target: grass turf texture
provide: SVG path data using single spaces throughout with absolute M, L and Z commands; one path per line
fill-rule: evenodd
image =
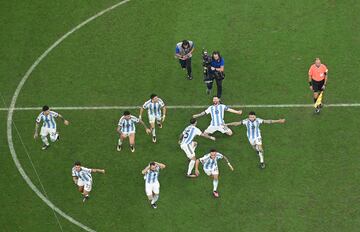
M 244 128 L 236 128 L 234 137 L 228 138 L 218 134 L 216 143 L 199 138 L 198 157 L 214 146 L 229 157 L 236 170 L 232 173 L 223 162 L 220 167 L 220 199 L 214 200 L 211 195 L 212 183 L 203 173 L 196 181 L 184 178 L 187 164 L 186 158 L 176 143 L 178 135 L 187 124 L 190 115 L 201 110 L 170 110 L 164 129 L 157 130 L 159 143 L 155 145 L 138 125 L 136 154 L 131 154 L 126 145 L 120 154 L 115 151 L 116 138 L 115 127 L 121 111 L 61 111 L 71 122 L 70 127 L 58 126 L 63 138 L 45 153 L 40 151 L 40 143 L 32 140 L 34 120 L 38 112 L 15 112 L 14 119 L 50 199 L 63 210 L 81 222 L 99 231 L 138 231 L 155 227 L 160 231 L 314 231 L 355 231 L 359 226 L 359 209 L 355 206 L 360 192 L 358 185 L 359 176 L 357 168 L 359 127 L 356 120 L 360 114 L 360 110 L 355 108 L 328 108 L 320 116 L 313 116 L 310 109 L 255 109 L 259 116 L 265 118 L 285 117 L 288 121 L 286 125 L 264 125 L 262 129 L 268 168 L 261 172 L 257 167 L 258 159 L 247 142 Z M 359 4 L 334 1 L 298 1 L 291 3 L 284 1 L 242 1 L 212 2 L 194 1 L 175 6 L 171 1 L 132 1 L 92 22 L 68 38 L 39 65 L 24 87 L 17 102 L 17 106 L 39 106 L 46 104 L 54 106 L 123 105 L 141 105 L 152 92 L 156 92 L 170 105 L 210 104 L 201 79 L 201 61 L 199 57 L 201 47 L 220 50 L 225 58 L 227 76 L 224 82 L 224 101 L 228 104 L 264 104 L 311 103 L 311 98 L 306 82 L 307 70 L 314 56 L 320 56 L 329 67 L 330 77 L 325 99 L 330 103 L 360 102 L 360 95 L 357 91 L 359 68 L 354 60 L 359 56 Z M 17 84 L 27 69 L 41 53 L 65 32 L 115 1 L 90 2 L 86 1 L 55 3 L 36 1 L 32 4 L 16 1 L 3 3 L 1 18 L 5 20 L 1 49 L 6 59 L 1 64 L 1 92 L 8 106 Z M 3 208 L 0 215 L 7 223 L 1 223 L 0 228 L 4 231 L 59 231 L 52 210 L 45 206 L 26 185 L 14 167 L 8 151 L 5 136 L 6 113 L 2 112 L 1 159 L 5 173 L 0 177 L 2 188 L 0 201 Z M 80 197 L 71 181 L 70 172 L 73 161 L 82 160 L 85 166 L 106 168 L 107 175 L 94 174 L 94 187 L 91 200 L 83 207 Z M 144 192 L 144 184 L 140 171 L 150 159 L 167 163 L 168 168 L 161 172 L 161 192 L 159 207 L 156 211 L 149 208 Z M 184 38 L 194 39 L 197 49 L 193 61 L 195 79 L 189 83 L 173 58 L 174 45 Z M 17 135 L 13 134 L 15 145 L 20 161 L 35 184 L 41 189 Z M 65 232 L 78 230 L 75 226 L 58 217 Z M 199 120 L 199 128 L 204 129 L 208 124 L 209 118 Z M 239 118 L 228 114 L 226 120 L 231 121 Z

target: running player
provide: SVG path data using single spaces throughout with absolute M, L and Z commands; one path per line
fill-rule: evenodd
M 190 161 L 189 162 L 187 174 L 188 177 L 195 177 L 197 176 L 191 174 L 196 162 L 195 150 L 197 146 L 197 142 L 193 141 L 196 135 L 201 136 L 212 140 L 215 141 L 215 137 L 210 136 L 204 133 L 199 129 L 196 127 L 197 121 L 194 117 L 190 121 L 190 125 L 184 129 L 184 130 L 180 135 L 179 139 L 179 143 L 181 148 L 185 153 Z
M 150 162 L 141 173 L 144 175 L 145 185 L 145 191 L 148 198 L 152 207 L 152 208 L 156 209 L 157 208 L 157 204 L 156 203 L 159 198 L 160 188 L 160 184 L 158 180 L 159 173 L 160 169 L 164 169 L 167 165 L 157 162 Z
M 79 192 L 81 192 L 83 196 L 83 202 L 85 202 L 88 198 L 89 200 L 89 194 L 92 188 L 92 182 L 93 184 L 92 177 L 91 173 L 100 173 L 105 174 L 105 170 L 103 169 L 96 169 L 88 168 L 81 166 L 81 162 L 77 161 L 72 169 L 72 177 L 74 182 L 78 187 Z
M 60 139 L 59 134 L 56 129 L 56 122 L 55 118 L 61 118 L 63 121 L 65 125 L 69 125 L 69 121 L 65 120 L 62 115 L 56 112 L 50 110 L 48 106 L 47 105 L 43 106 L 42 111 L 37 118 L 35 128 L 34 139 L 37 139 L 38 135 L 38 129 L 39 125 L 43 120 L 43 125 L 42 125 L 40 133 L 41 139 L 43 143 L 42 150 L 45 150 L 50 147 L 50 144 L 47 137 L 49 135 L 51 142 L 54 142 Z
M 205 131 L 206 134 L 211 134 L 217 131 L 218 131 L 224 134 L 224 133 L 230 136 L 232 135 L 232 131 L 226 126 L 225 127 L 224 116 L 224 112 L 227 111 L 236 114 L 241 115 L 242 111 L 240 110 L 238 111 L 230 108 L 223 104 L 221 104 L 219 99 L 216 95 L 213 98 L 213 105 L 208 107 L 206 110 L 198 114 L 193 115 L 193 118 L 197 118 L 203 116 L 207 114 L 211 114 L 211 122 L 207 129 Z
M 328 71 L 327 67 L 323 64 L 321 62 L 320 58 L 316 58 L 314 64 L 312 64 L 309 70 L 308 75 L 308 81 L 310 86 L 310 90 L 313 91 L 313 98 L 315 104 L 321 92 L 324 91 L 327 83 Z M 315 113 L 319 113 L 322 106 L 322 104 L 319 104 L 315 110 Z
M 199 169 L 198 169 L 200 161 L 203 165 L 203 169 L 205 173 L 213 179 L 213 193 L 214 197 L 218 198 L 219 194 L 217 190 L 218 184 L 219 173 L 217 161 L 221 159 L 224 159 L 227 163 L 232 172 L 234 169 L 227 158 L 227 157 L 218 152 L 217 151 L 216 149 L 212 149 L 209 153 L 205 155 L 201 158 L 196 160 L 196 169 L 195 171 L 196 175 L 199 175 Z
M 150 129 L 152 133 L 152 139 L 153 143 L 156 143 L 155 120 L 159 128 L 162 128 L 162 123 L 164 122 L 166 115 L 166 108 L 165 104 L 162 99 L 161 99 L 155 94 L 151 94 L 150 99 L 143 104 L 142 108 L 140 108 L 139 119 L 142 119 L 142 114 L 144 110 L 148 110 L 148 116 L 150 127 Z
M 119 141 L 118 139 L 117 151 L 121 151 L 122 147 L 122 144 L 126 137 L 129 137 L 130 148 L 131 152 L 135 152 L 135 131 L 136 129 L 135 124 L 139 123 L 139 122 L 143 125 L 145 129 L 147 134 L 150 134 L 151 131 L 141 119 L 136 118 L 136 117 L 131 115 L 129 111 L 125 111 L 119 121 L 118 125 L 117 130 L 120 136 Z
M 262 169 L 266 168 L 265 167 L 264 156 L 264 150 L 262 144 L 262 139 L 261 135 L 260 126 L 263 123 L 267 124 L 280 123 L 285 123 L 285 119 L 273 120 L 264 120 L 260 118 L 257 118 L 255 112 L 253 112 L 253 111 L 249 113 L 248 118 L 243 120 L 239 122 L 234 122 L 226 124 L 228 126 L 237 126 L 242 125 L 246 126 L 247 130 L 247 135 L 249 142 L 253 148 L 259 156 L 260 160 L 260 165 L 258 166 Z

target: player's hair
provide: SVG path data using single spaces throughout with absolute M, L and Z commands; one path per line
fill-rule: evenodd
M 255 115 L 257 114 L 253 111 L 252 111 L 248 113 L 250 114 L 248 115 Z
M 154 93 L 150 95 L 150 99 L 152 99 L 158 95 L 156 94 L 154 94 Z
M 73 164 L 76 166 L 81 166 L 81 162 L 79 161 L 77 161 Z
M 128 111 L 124 111 L 123 115 L 125 116 L 130 115 L 130 112 Z
M 190 124 L 195 124 L 197 121 L 197 119 L 195 118 L 191 118 L 190 120 Z
M 190 44 L 188 40 L 183 40 L 182 43 L 181 47 L 182 45 L 183 49 L 185 45 L 190 46 Z
M 212 152 L 217 152 L 217 150 L 213 148 L 209 151 Z
M 149 163 L 149 166 L 153 166 L 157 164 L 153 161 Z
M 317 56 L 314 60 L 314 62 L 318 60 L 320 61 L 320 58 L 318 57 Z
M 219 56 L 219 60 L 221 60 L 222 57 L 221 56 L 219 51 L 213 51 L 212 56 L 213 60 L 214 59 L 214 55 L 218 55 Z
M 49 106 L 45 105 L 42 107 L 42 111 L 46 111 L 49 110 Z

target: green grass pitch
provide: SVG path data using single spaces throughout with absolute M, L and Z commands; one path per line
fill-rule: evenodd
M 62 139 L 45 152 L 40 151 L 41 143 L 33 140 L 34 121 L 39 111 L 16 111 L 13 118 L 19 135 L 13 126 L 14 145 L 20 162 L 35 185 L 57 206 L 67 214 L 96 231 L 191 231 L 203 232 L 232 231 L 332 231 L 358 231 L 360 226 L 359 196 L 360 108 L 352 107 L 324 108 L 320 115 L 313 115 L 312 108 L 243 108 L 244 114 L 254 109 L 258 116 L 267 119 L 287 118 L 287 123 L 282 125 L 262 125 L 262 131 L 267 169 L 261 170 L 257 167 L 258 159 L 248 143 L 244 127 L 234 128 L 232 137 L 215 134 L 217 142 L 198 138 L 197 158 L 213 147 L 228 156 L 235 169 L 232 173 L 225 164 L 220 162 L 219 200 L 211 196 L 212 181 L 201 171 L 200 178 L 186 179 L 187 159 L 177 143 L 177 137 L 186 126 L 192 114 L 198 113 L 202 109 L 169 109 L 163 129 L 157 129 L 158 143 L 154 145 L 139 124 L 137 131 L 137 151 L 131 154 L 126 143 L 122 152 L 116 152 L 117 133 L 115 129 L 122 110 L 58 110 L 72 123 L 68 127 L 58 124 Z M 225 59 L 226 78 L 223 83 L 223 99 L 225 104 L 308 104 L 312 102 L 307 82 L 307 71 L 314 58 L 319 56 L 329 69 L 329 82 L 325 96 L 326 103 L 359 103 L 360 15 L 360 2 L 351 0 L 289 1 L 282 0 L 266 1 L 255 0 L 201 1 L 132 0 L 86 25 L 67 38 L 38 65 L 23 88 L 16 103 L 16 107 L 63 106 L 88 106 L 141 105 L 154 91 L 169 105 L 210 105 L 211 99 L 206 95 L 202 75 L 200 52 L 202 48 L 220 51 Z M 74 27 L 100 11 L 118 2 L 113 0 L 95 1 L 1 1 L 0 6 L 1 31 L 0 42 L 0 78 L 1 108 L 9 107 L 14 91 L 27 70 L 41 54 L 59 38 Z M 35 195 L 22 178 L 12 160 L 7 141 L 6 130 L 7 110 L 0 112 L 0 187 L 0 231 L 81 231 L 78 227 L 56 214 Z M 84 205 L 71 179 L 71 168 L 74 160 L 81 160 L 85 166 L 106 169 L 106 175 L 93 174 L 94 186 L 90 200 Z M 168 167 L 160 173 L 161 192 L 157 210 L 151 209 L 144 193 L 144 181 L 140 172 L 150 160 L 164 162 Z M 193 58 L 194 79 L 189 82 L 173 57 L 176 43 L 185 38 L 193 40 L 197 48 Z M 210 121 L 208 116 L 199 119 L 198 127 L 204 130 Z M 228 122 L 240 119 L 237 115 L 226 114 L 224 119 Z M 139 110 L 130 110 L 136 117 Z

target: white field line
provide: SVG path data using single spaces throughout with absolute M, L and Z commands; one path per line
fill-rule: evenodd
M 51 109 L 58 110 L 116 110 L 137 109 L 142 106 L 76 106 L 64 107 L 60 106 L 58 107 L 54 106 L 56 107 L 51 107 Z M 302 108 L 313 107 L 313 104 L 264 104 L 262 105 L 228 105 L 229 107 L 236 108 Z M 174 105 L 172 106 L 167 106 L 168 109 L 199 109 L 206 108 L 209 106 L 203 105 Z M 337 104 L 327 104 L 323 107 L 360 107 L 360 103 L 341 103 Z M 12 109 L 15 111 L 37 111 L 41 110 L 41 107 L 17 107 Z M 7 111 L 11 108 L 0 108 L 0 111 Z
M 12 98 L 12 100 L 8 110 L 7 123 L 7 135 L 9 148 L 14 162 L 18 170 L 28 185 L 38 196 L 42 200 L 53 210 L 70 222 L 76 225 L 86 231 L 92 232 L 96 230 L 94 230 L 76 220 L 61 210 L 56 206 L 46 197 L 43 194 L 33 183 L 26 173 L 18 159 L 14 146 L 12 133 L 13 115 L 17 99 L 26 81 L 41 61 L 54 49 L 69 36 L 90 22 L 101 16 L 106 13 L 130 1 L 131 0 L 124 0 L 115 4 L 110 7 L 103 10 L 91 17 L 81 23 L 69 31 L 52 44 L 43 54 L 38 57 L 22 78 L 17 87 Z M 20 136 L 19 132 L 18 134 L 19 138 Z

